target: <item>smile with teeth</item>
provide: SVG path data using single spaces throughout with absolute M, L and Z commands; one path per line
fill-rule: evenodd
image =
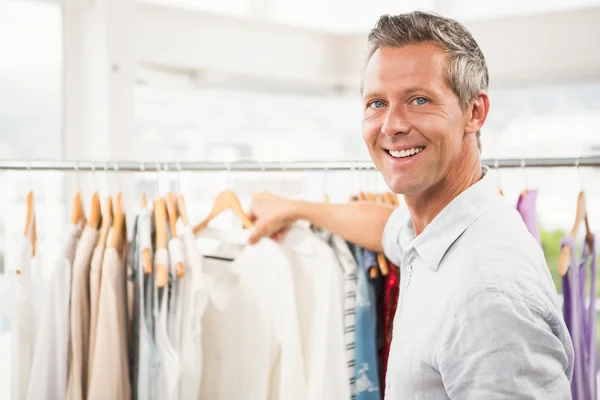
M 391 150 L 387 150 L 388 154 L 395 158 L 406 158 L 414 155 L 419 153 L 425 149 L 425 147 L 418 147 L 414 148 L 397 151 Z

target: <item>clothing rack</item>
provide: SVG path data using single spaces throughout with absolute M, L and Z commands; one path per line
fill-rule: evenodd
M 5 160 L 0 162 L 0 170 L 43 171 L 83 171 L 100 172 L 104 171 L 117 172 L 141 172 L 218 171 L 253 172 L 312 171 L 337 171 L 374 170 L 375 167 L 371 161 L 305 161 L 283 162 L 263 162 L 249 161 L 228 163 L 224 162 L 189 161 L 183 162 L 172 161 L 162 162 L 108 161 L 47 161 Z M 488 159 L 482 160 L 482 164 L 493 168 L 539 168 L 562 167 L 600 167 L 600 155 L 593 156 L 553 158 L 510 158 Z

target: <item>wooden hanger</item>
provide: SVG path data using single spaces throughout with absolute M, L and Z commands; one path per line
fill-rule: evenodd
M 90 217 L 88 223 L 88 227 L 94 229 L 98 229 L 103 221 L 100 202 L 98 193 L 94 193 L 91 200 Z M 111 219 L 112 217 L 112 205 L 111 207 Z
M 179 213 L 183 223 L 185 227 L 189 226 L 189 221 L 185 202 L 184 197 L 181 193 L 177 197 L 177 201 L 178 205 Z
M 175 196 L 171 191 L 167 196 L 167 208 L 169 224 L 172 238 L 177 238 L 176 224 L 179 217 L 178 210 L 177 201 Z M 183 277 L 184 273 L 183 263 L 180 260 L 176 265 L 176 274 L 179 278 Z
M 29 191 L 26 198 L 26 219 L 25 224 L 24 235 L 29 238 L 32 249 L 32 257 L 35 257 L 36 251 L 36 247 L 37 237 L 35 215 L 34 196 L 33 191 Z M 17 273 L 21 273 L 18 270 Z
M 162 198 L 157 198 L 154 203 L 154 213 L 156 233 L 156 250 L 168 250 L 167 217 L 167 212 L 165 200 Z M 156 277 L 155 277 L 157 286 L 162 288 L 166 286 L 168 282 L 168 266 L 163 264 L 157 264 L 156 267 Z
M 586 232 L 585 241 L 584 245 L 588 245 L 591 252 L 592 238 L 592 234 L 589 225 L 587 214 L 585 199 L 585 195 L 583 191 L 581 191 L 578 196 L 575 221 L 569 234 L 575 243 L 578 232 L 582 222 L 584 223 Z M 558 269 L 560 276 L 566 275 L 571 261 L 571 249 L 569 245 L 565 245 L 561 250 Z
M 106 247 L 107 243 L 108 235 L 113 222 L 113 209 L 112 200 L 111 196 L 108 196 L 105 201 L 105 210 L 104 214 L 101 219 L 100 237 L 98 242 L 98 246 Z M 92 214 L 89 221 L 88 226 L 92 223 Z
M 218 195 L 214 202 L 212 210 L 207 218 L 199 224 L 194 227 L 193 232 L 196 235 L 209 224 L 212 220 L 226 210 L 232 210 L 234 213 L 242 223 L 244 228 L 247 229 L 252 227 L 253 223 L 243 210 L 239 200 L 233 191 L 224 191 Z
M 110 247 L 116 249 L 118 254 L 121 254 L 124 246 L 125 216 L 124 212 L 122 208 L 122 193 L 118 193 L 115 200 L 114 212 L 112 228 L 112 234 L 111 238 Z
M 148 275 L 152 273 L 152 263 L 151 248 L 147 247 L 142 250 L 142 267 L 144 274 Z M 148 204 L 146 194 L 142 192 L 141 204 L 144 209 L 148 208 Z
M 71 218 L 71 222 L 73 225 L 77 225 L 81 223 L 85 225 L 85 214 L 81 197 L 81 192 L 78 191 L 75 195 L 73 200 L 73 204 Z
M 387 204 L 395 206 L 397 204 L 394 204 L 394 198 L 390 192 L 385 192 L 383 200 L 384 203 Z

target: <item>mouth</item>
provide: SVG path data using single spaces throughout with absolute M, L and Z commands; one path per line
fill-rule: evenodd
M 423 151 L 426 148 L 423 146 L 421 147 L 416 147 L 407 149 L 399 150 L 387 150 L 386 148 L 385 152 L 390 156 L 395 159 L 409 159 L 414 157 Z

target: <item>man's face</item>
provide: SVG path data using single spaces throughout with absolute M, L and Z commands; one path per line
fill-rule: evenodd
M 415 44 L 396 48 L 380 48 L 374 53 L 365 70 L 363 85 L 363 136 L 375 165 L 382 174 L 391 190 L 396 193 L 410 195 L 423 193 L 440 182 L 461 156 L 462 143 L 468 118 L 462 110 L 458 99 L 446 80 L 447 56 L 441 48 L 432 44 Z

